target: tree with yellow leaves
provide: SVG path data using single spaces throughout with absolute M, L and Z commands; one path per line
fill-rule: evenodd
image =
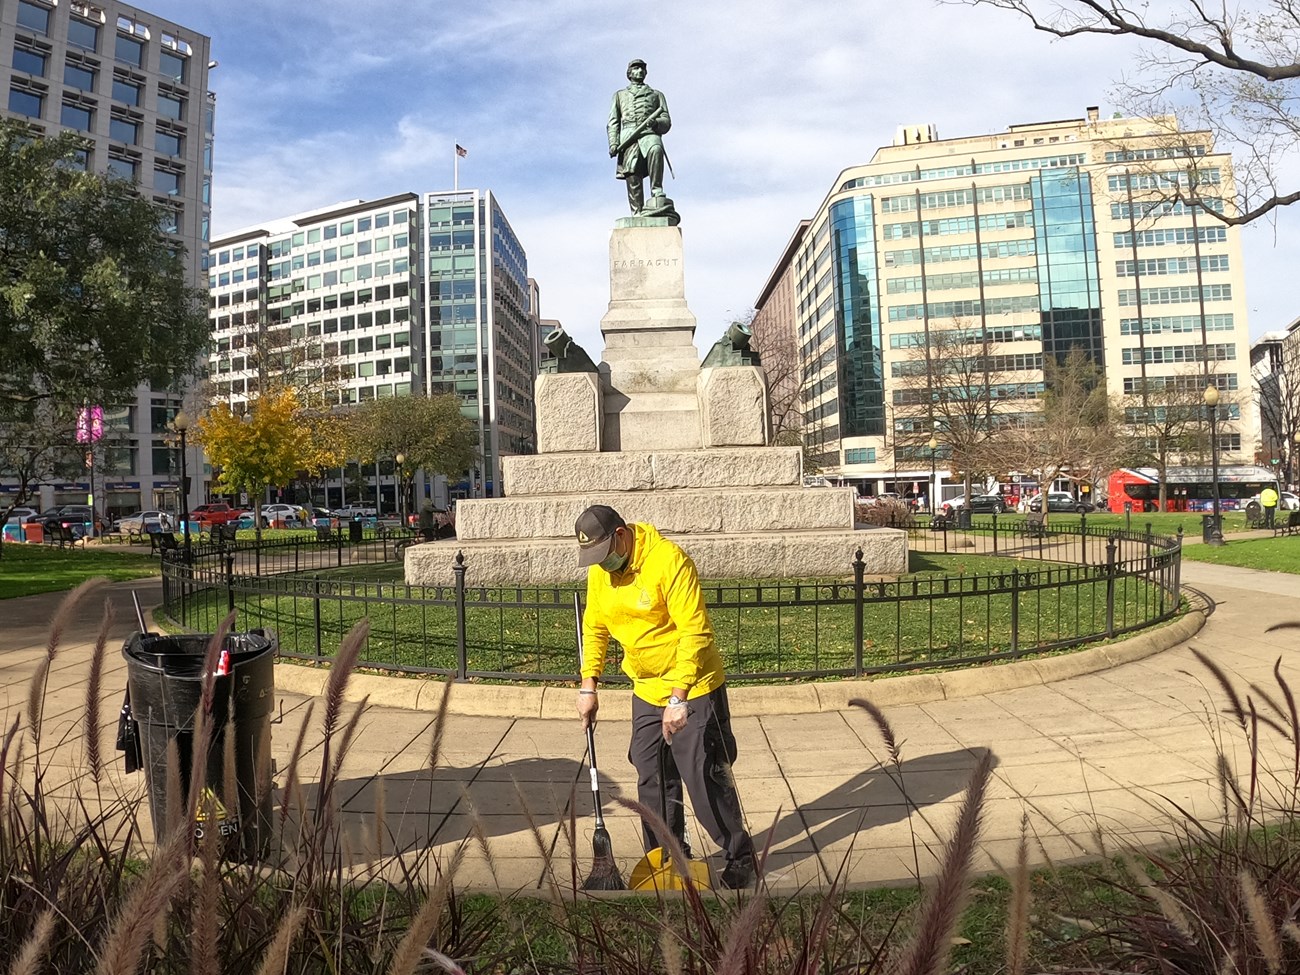
M 305 408 L 293 388 L 282 388 L 265 393 L 249 403 L 247 412 L 241 416 L 234 413 L 226 403 L 217 403 L 197 421 L 195 438 L 203 447 L 213 467 L 220 468 L 218 487 L 229 493 L 247 492 L 252 497 L 260 498 L 268 487 L 288 484 L 303 470 L 315 476 L 326 468 L 339 466 L 345 459 L 338 419 L 332 415 Z M 255 523 L 261 531 L 260 504 L 255 509 Z

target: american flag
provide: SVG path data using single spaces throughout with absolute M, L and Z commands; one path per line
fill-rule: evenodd
M 456 143 L 455 149 L 457 156 L 464 158 L 468 156 L 468 150 Z

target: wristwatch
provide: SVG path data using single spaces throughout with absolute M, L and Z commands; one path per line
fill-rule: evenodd
M 675 695 L 670 695 L 666 706 L 677 706 L 686 704 L 686 700 Z

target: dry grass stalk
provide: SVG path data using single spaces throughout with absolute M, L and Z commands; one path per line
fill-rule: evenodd
M 284 830 L 290 807 L 291 797 L 301 799 L 298 772 L 305 744 L 305 737 L 312 718 L 315 702 L 311 699 L 306 705 L 287 767 L 285 785 L 281 802 L 280 817 L 280 830 Z M 302 814 L 301 805 L 298 812 Z
M 500 889 L 500 881 L 495 860 L 482 818 L 474 804 L 467 787 L 461 786 L 462 797 L 468 808 L 471 821 L 471 832 L 486 862 L 496 887 Z
M 28 727 L 31 740 L 36 747 L 36 752 L 39 762 L 41 729 L 43 718 L 43 707 L 48 675 L 51 664 L 51 657 L 45 657 L 39 661 L 29 685 L 27 708 Z
M 97 975 L 133 975 L 139 970 L 145 948 L 157 921 L 164 915 L 169 903 L 187 877 L 183 854 L 188 838 L 184 833 L 177 832 L 170 835 L 157 851 L 145 873 L 136 881 L 117 914 L 114 922 L 106 935 L 96 970 Z
M 296 904 L 285 916 L 276 930 L 274 937 L 254 975 L 283 975 L 287 968 L 290 948 L 297 937 L 308 914 L 308 910 L 305 904 Z
M 423 953 L 434 934 L 441 918 L 451 891 L 454 877 L 461 863 L 464 847 L 457 848 L 447 866 L 401 940 L 390 964 L 387 975 L 412 975 L 420 961 Z
M 742 975 L 750 969 L 746 958 L 758 929 L 758 923 L 767 907 L 767 902 L 761 890 L 748 901 L 745 907 L 734 919 L 730 925 L 716 967 L 717 975 Z
M 1211 674 L 1231 703 L 1233 715 L 1242 729 L 1246 731 L 1247 725 L 1244 708 L 1231 680 L 1217 663 L 1197 649 L 1193 648 L 1191 652 L 1196 658 Z
M 99 717 L 100 713 L 104 662 L 108 635 L 115 618 L 115 613 L 111 602 L 105 599 L 103 615 L 91 658 L 86 690 L 86 700 L 83 731 L 86 744 L 87 761 L 92 780 L 98 786 L 101 780 L 103 766 Z
M 659 940 L 659 950 L 664 962 L 665 975 L 684 975 L 683 950 L 679 940 L 669 925 L 665 924 L 661 930 Z
M 552 895 L 551 904 L 551 911 L 558 924 L 563 925 L 566 920 L 562 905 L 562 893 L 554 873 L 552 851 L 545 842 L 535 818 L 527 801 L 525 792 L 518 782 L 512 777 L 512 782 L 531 836 L 543 860 L 543 876 Z
M 993 765 L 993 753 L 986 752 L 972 774 L 953 835 L 946 845 L 945 856 L 937 882 L 925 900 L 916 933 L 904 954 L 898 968 L 899 975 L 938 975 L 946 970 L 954 933 L 966 898 L 968 877 L 979 834 L 985 794 Z
M 901 765 L 902 760 L 900 744 L 891 726 L 882 710 L 874 703 L 866 699 L 856 698 L 849 701 L 850 706 L 858 707 L 866 711 L 876 726 L 884 741 L 892 761 L 897 765 Z
M 1264 898 L 1261 894 L 1254 879 L 1246 869 L 1240 869 L 1238 876 L 1242 899 L 1248 915 L 1255 940 L 1264 958 L 1269 975 L 1280 975 L 1283 968 L 1282 948 L 1277 929 Z
M 199 849 L 201 877 L 192 909 L 190 947 L 191 975 L 218 975 L 217 940 L 219 924 L 220 866 L 218 860 L 218 843 L 219 831 L 214 810 L 210 810 L 206 828 Z
M 4 737 L 0 742 L 0 814 L 2 814 L 5 807 L 4 803 L 5 795 L 5 783 L 9 776 L 9 755 L 14 741 L 18 734 L 21 724 L 21 717 L 16 715 Z
M 449 957 L 433 948 L 426 948 L 423 953 L 444 971 L 452 975 L 466 975 L 463 969 L 453 960 Z
M 321 828 L 330 805 L 329 794 L 332 788 L 332 745 L 341 715 L 348 682 L 369 634 L 369 622 L 363 619 L 353 626 L 343 640 L 331 668 L 324 695 L 325 702 L 322 720 L 322 756 L 319 780 L 320 785 L 316 814 L 316 825 Z
M 1284 922 L 1281 928 L 1282 934 L 1288 938 L 1297 945 L 1300 946 L 1300 926 L 1294 921 L 1289 920 Z
M 1030 880 L 1028 862 L 1028 816 L 1024 815 L 1021 822 L 1021 833 L 1017 847 L 1015 868 L 1011 876 L 1011 888 L 1006 927 L 1007 975 L 1023 975 L 1027 963 L 1030 895 Z
M 42 963 L 46 954 L 54 928 L 56 917 L 55 907 L 48 907 L 38 917 L 29 935 L 24 941 L 19 952 L 9 968 L 10 975 L 36 975 L 43 968 Z
M 1191 922 L 1181 903 L 1170 893 L 1154 881 L 1139 862 L 1131 855 L 1123 855 L 1120 859 L 1129 872 L 1155 904 L 1163 916 L 1180 936 L 1189 944 L 1196 943 L 1196 936 Z
M 453 680 L 447 679 L 444 683 L 438 707 L 436 711 L 432 731 L 428 762 L 428 767 L 431 772 L 436 771 L 441 755 L 441 747 L 445 731 L 446 720 L 449 713 L 449 706 L 454 684 Z

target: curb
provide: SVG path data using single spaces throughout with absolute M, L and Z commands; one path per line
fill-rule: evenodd
M 867 698 L 882 707 L 929 703 L 1049 683 L 1105 670 L 1163 652 L 1192 638 L 1206 622 L 1205 614 L 1194 609 L 1172 623 L 1114 644 L 1063 655 L 935 674 L 919 674 L 846 681 L 786 685 L 730 686 L 728 695 L 733 717 L 846 711 L 852 698 Z M 460 683 L 451 694 L 450 712 L 468 716 L 574 720 L 574 692 L 572 688 Z M 445 682 L 440 678 L 396 677 L 359 673 L 349 678 L 344 699 L 353 704 L 366 697 L 370 705 L 435 712 Z M 323 695 L 331 671 L 281 660 L 275 670 L 276 690 L 313 697 Z M 602 718 L 629 722 L 631 718 L 631 690 L 611 689 L 602 692 Z

